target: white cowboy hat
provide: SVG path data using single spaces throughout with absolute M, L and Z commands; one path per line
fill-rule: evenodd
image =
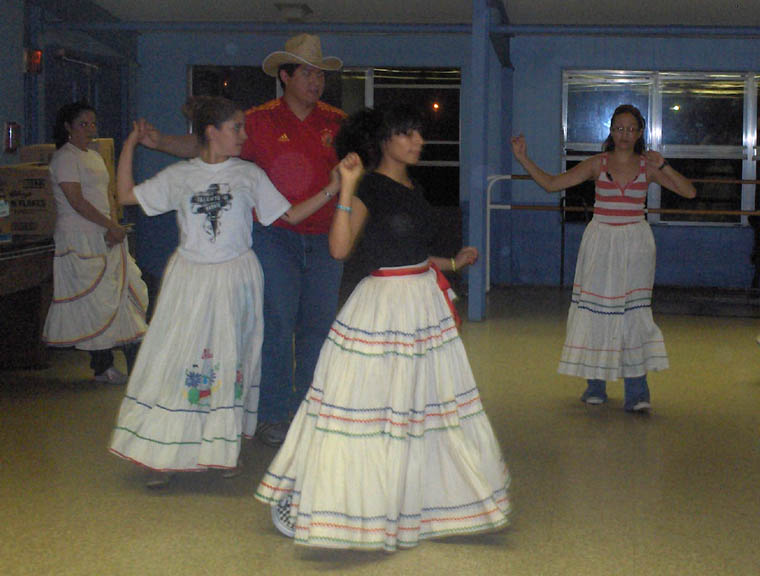
M 264 60 L 262 64 L 263 71 L 270 76 L 276 77 L 279 66 L 286 63 L 305 64 L 319 69 L 331 71 L 338 70 L 343 66 L 341 59 L 334 57 L 323 58 L 320 40 L 318 36 L 307 34 L 301 34 L 287 40 L 284 51 L 276 51 L 268 55 Z

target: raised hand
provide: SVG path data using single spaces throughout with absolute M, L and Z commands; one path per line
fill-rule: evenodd
M 511 144 L 513 153 L 516 158 L 520 161 L 527 157 L 527 148 L 526 141 L 524 135 L 520 134 L 519 136 L 513 137 L 511 139 Z
M 344 157 L 338 164 L 338 168 L 342 182 L 350 183 L 350 182 L 357 182 L 362 175 L 364 170 L 362 162 L 358 154 L 351 152 Z
M 135 147 L 139 143 L 141 135 L 141 131 L 140 127 L 139 122 L 132 121 L 132 129 L 130 133 L 125 141 L 125 145 L 129 145 Z
M 456 254 L 455 261 L 457 270 L 473 264 L 477 261 L 478 257 L 478 251 L 476 247 L 472 246 L 465 246 Z
M 151 124 L 146 119 L 142 118 L 135 123 L 139 136 L 138 143 L 148 148 L 155 149 L 158 147 L 161 133 Z

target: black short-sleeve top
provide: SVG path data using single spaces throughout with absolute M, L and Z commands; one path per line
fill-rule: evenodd
M 374 172 L 366 175 L 360 183 L 356 195 L 366 207 L 369 213 L 361 242 L 363 252 L 371 269 L 415 265 L 427 260 L 429 253 L 429 248 L 435 232 L 431 205 L 424 198 L 422 188 L 415 183 L 413 190 L 384 175 Z

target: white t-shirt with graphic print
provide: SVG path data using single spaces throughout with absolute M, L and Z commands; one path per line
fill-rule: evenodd
M 150 216 L 176 210 L 180 236 L 179 253 L 190 260 L 201 263 L 217 263 L 234 259 L 251 248 L 252 209 L 255 209 L 258 221 L 264 225 L 269 225 L 285 213 L 291 205 L 273 185 L 263 170 L 253 163 L 232 157 L 221 163 L 209 164 L 198 158 L 173 164 L 134 188 L 134 192 L 144 212 Z

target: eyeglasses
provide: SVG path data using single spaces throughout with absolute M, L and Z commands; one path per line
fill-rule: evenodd
M 639 132 L 641 129 L 638 127 L 630 126 L 626 127 L 622 126 L 613 126 L 610 128 L 610 132 L 615 132 L 621 135 L 624 131 L 629 134 L 633 134 Z

